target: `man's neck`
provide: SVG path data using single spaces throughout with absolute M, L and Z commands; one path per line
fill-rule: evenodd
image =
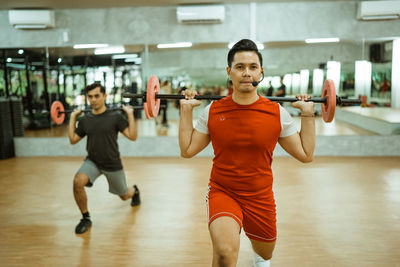
M 234 102 L 240 105 L 249 105 L 254 103 L 259 99 L 259 95 L 256 92 L 256 91 L 245 93 L 243 93 L 236 91 L 232 94 L 232 98 Z
M 92 113 L 98 115 L 96 114 L 101 114 L 105 112 L 107 108 L 106 107 L 104 104 L 101 108 L 97 109 L 93 109 Z

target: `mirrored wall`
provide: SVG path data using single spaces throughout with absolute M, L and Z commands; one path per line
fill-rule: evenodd
M 51 103 L 56 100 L 61 101 L 67 109 L 88 107 L 83 90 L 88 83 L 99 82 L 107 88 L 107 105 L 116 106 L 124 103 L 136 105 L 142 104 L 140 99 L 125 99 L 121 97 L 123 92 L 144 93 L 149 75 L 155 75 L 159 77 L 163 93 L 179 93 L 183 87 L 196 89 L 200 94 L 217 95 L 226 95 L 228 78 L 226 72 L 226 56 L 229 50 L 226 44 L 210 44 L 197 47 L 165 50 L 160 50 L 153 46 L 125 46 L 129 48 L 123 53 L 95 55 L 94 50 L 82 49 L 75 49 L 71 47 L 59 48 L 25 48 L 1 49 L 0 88 L 0 95 L 4 97 L 16 97 L 20 99 L 23 107 L 24 127 L 29 130 L 50 128 L 54 126 L 46 112 L 50 109 Z M 283 83 L 286 88 L 286 96 L 301 93 L 306 93 L 317 97 L 321 95 L 322 84 L 325 79 L 334 79 L 338 96 L 345 98 L 357 98 L 356 85 L 357 61 L 366 60 L 360 52 L 365 44 L 354 43 L 352 44 L 342 44 L 340 49 L 331 45 L 320 46 L 288 45 L 282 47 L 266 46 L 261 52 L 264 59 L 264 79 L 257 89 L 261 95 L 276 95 Z M 382 58 L 378 60 L 368 61 L 370 65 L 370 84 L 371 88 L 368 102 L 370 106 L 391 106 L 391 58 Z M 168 101 L 170 118 L 177 119 L 179 114 L 176 101 Z M 139 111 L 136 118 L 141 119 L 143 115 Z

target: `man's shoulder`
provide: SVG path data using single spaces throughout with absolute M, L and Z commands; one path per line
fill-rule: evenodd
M 273 101 L 272 101 L 265 96 L 261 96 L 260 99 L 260 101 L 258 101 L 260 107 L 263 107 L 261 108 L 266 109 L 279 110 L 279 104 L 277 102 Z
M 86 121 L 90 120 L 90 116 L 89 115 L 91 114 L 85 114 L 77 119 L 79 120 L 78 121 L 81 123 L 88 122 Z
M 224 106 L 228 106 L 232 104 L 232 95 L 227 95 L 229 96 L 226 96 L 218 100 L 215 100 L 211 102 L 211 106 L 214 107 L 218 107 L 218 106 L 222 107 Z
M 107 109 L 104 115 L 109 118 L 118 118 L 123 117 L 123 116 L 119 110 L 117 110 Z

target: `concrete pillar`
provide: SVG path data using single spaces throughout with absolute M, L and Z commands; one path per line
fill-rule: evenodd
M 300 71 L 300 93 L 303 94 L 307 94 L 309 83 L 309 71 L 308 69 L 304 69 Z
M 400 108 L 400 39 L 397 39 L 393 41 L 392 55 L 392 68 L 391 87 L 391 106 L 394 108 Z
M 145 44 L 145 48 L 143 53 L 142 54 L 142 85 L 141 92 L 147 91 L 146 90 L 147 86 L 147 82 L 150 75 L 149 76 L 149 71 L 150 65 L 149 67 L 150 62 L 149 55 L 149 48 L 148 44 Z
M 313 72 L 313 89 L 312 94 L 315 96 L 321 96 L 322 92 L 323 83 L 324 75 L 324 71 L 321 69 L 314 69 Z
M 361 95 L 367 96 L 367 103 L 371 102 L 370 101 L 371 95 L 371 77 L 372 67 L 371 62 L 363 60 L 361 61 L 356 61 L 355 64 L 355 98 L 357 98 Z
M 336 90 L 336 92 L 339 92 L 340 84 L 340 77 L 341 67 L 341 63 L 337 61 L 328 61 L 327 64 L 327 79 L 329 79 L 333 80 Z

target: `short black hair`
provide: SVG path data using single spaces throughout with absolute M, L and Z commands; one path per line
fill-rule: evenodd
M 228 66 L 231 67 L 233 60 L 234 56 L 237 52 L 246 51 L 254 51 L 257 55 L 260 61 L 260 64 L 262 68 L 263 61 L 261 53 L 258 50 L 257 45 L 251 40 L 247 39 L 243 39 L 239 41 L 229 50 L 227 60 Z
M 88 92 L 98 87 L 100 88 L 101 93 L 105 94 L 106 92 L 106 90 L 104 86 L 102 86 L 99 82 L 95 82 L 91 84 L 86 86 L 85 90 L 87 95 L 88 93 Z

